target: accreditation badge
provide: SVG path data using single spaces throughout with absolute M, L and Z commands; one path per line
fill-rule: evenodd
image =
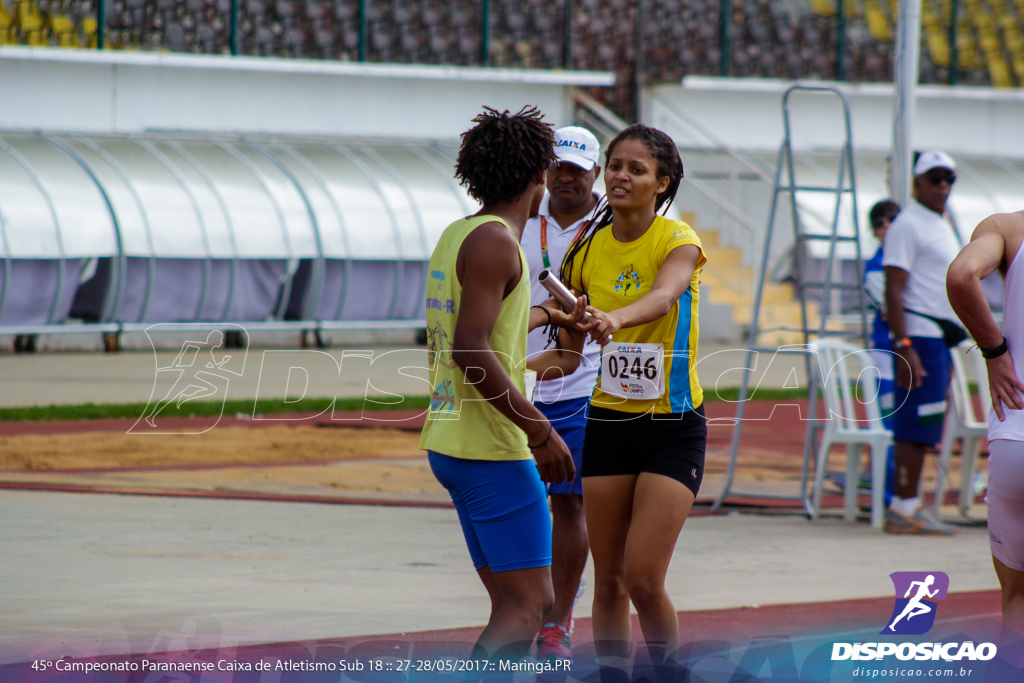
M 643 343 L 639 344 L 619 343 L 613 341 L 604 347 L 602 355 L 601 390 L 606 393 L 620 398 L 639 400 L 655 400 L 663 396 L 665 390 L 664 367 L 664 349 L 662 344 Z

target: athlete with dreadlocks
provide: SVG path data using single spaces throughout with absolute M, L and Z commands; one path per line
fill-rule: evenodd
M 454 222 L 444 231 L 430 259 L 427 300 L 427 325 L 434 340 L 428 355 L 433 389 L 430 407 L 420 440 L 437 480 L 451 493 L 472 559 L 491 600 L 491 615 L 474 648 L 473 658 L 525 656 L 554 600 L 551 578 L 551 525 L 544 482 L 572 481 L 575 472 L 570 451 L 548 420 L 523 394 L 528 328 L 551 323 L 569 326 L 583 317 L 585 300 L 579 299 L 572 317 L 553 305 L 546 310 L 531 309 L 529 267 L 519 244 L 526 220 L 537 213 L 545 188 L 545 175 L 554 160 L 552 130 L 535 108 L 525 108 L 515 115 L 488 109 L 474 119 L 475 126 L 463 134 L 455 175 L 482 206 L 478 213 Z M 563 354 L 577 363 L 585 334 L 576 334 L 575 354 Z
M 595 569 L 593 631 L 599 662 L 610 667 L 623 665 L 631 642 L 629 602 L 634 604 L 654 666 L 670 663 L 678 646 L 678 615 L 663 585 L 673 550 L 702 480 L 707 431 L 695 365 L 698 330 L 698 277 L 706 260 L 696 233 L 686 224 L 657 214 L 667 211 L 683 177 L 683 166 L 674 142 L 663 132 L 637 123 L 620 133 L 608 146 L 604 176 L 606 198 L 590 228 L 567 253 L 561 269 L 562 280 L 589 297 L 595 326 L 590 335 L 603 346 L 601 375 L 591 401 L 584 443 L 582 468 L 585 514 Z

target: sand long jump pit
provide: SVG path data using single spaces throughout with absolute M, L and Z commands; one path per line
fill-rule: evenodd
M 416 503 L 427 505 L 450 505 L 446 491 L 435 481 L 423 451 L 418 448 L 419 431 L 412 428 L 338 426 L 302 420 L 262 423 L 227 417 L 205 432 L 188 434 L 128 434 L 133 421 L 113 420 L 72 423 L 39 423 L 29 426 L 0 428 L 0 485 L 7 488 L 258 498 L 336 502 Z
M 431 473 L 425 452 L 417 446 L 424 417 L 422 409 L 339 413 L 333 419 L 307 415 L 248 415 L 161 419 L 166 431 L 158 434 L 138 427 L 141 420 L 125 419 L 48 422 L 0 422 L 0 488 L 347 503 L 451 506 L 450 498 Z M 798 491 L 804 428 L 780 429 L 770 418 L 774 409 L 771 401 L 754 401 L 747 413 L 759 418 L 747 425 L 736 475 L 739 491 L 790 496 Z M 703 514 L 724 486 L 733 427 L 713 420 L 709 427 L 705 477 L 694 513 Z M 800 509 L 799 503 L 757 498 L 739 501 L 755 507 Z M 711 402 L 707 407 L 709 418 L 726 417 L 732 413 L 729 404 Z M 927 459 L 923 478 L 929 489 L 935 480 L 934 457 Z M 826 490 L 826 506 L 841 506 L 840 490 Z M 844 456 L 837 447 L 829 466 L 842 471 Z M 974 514 L 983 520 L 985 508 L 979 499 Z

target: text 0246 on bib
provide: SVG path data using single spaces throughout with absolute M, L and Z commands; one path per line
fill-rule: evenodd
M 664 348 L 662 344 L 641 343 L 637 344 L 618 344 L 613 341 L 604 348 L 602 356 L 601 390 L 605 393 L 627 399 L 644 400 L 653 400 L 661 397 L 665 390 L 664 367 Z

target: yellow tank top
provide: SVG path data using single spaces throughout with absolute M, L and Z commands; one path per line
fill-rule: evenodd
M 426 311 L 428 346 L 428 361 L 432 390 L 430 406 L 419 444 L 421 448 L 457 458 L 473 460 L 524 460 L 532 458 L 524 432 L 485 400 L 473 386 L 466 383 L 464 373 L 453 361 L 451 352 L 462 289 L 456 270 L 458 254 L 466 237 L 481 224 L 492 222 L 506 223 L 496 216 L 486 215 L 460 219 L 446 228 L 431 256 L 428 275 Z M 514 289 L 502 302 L 496 323 L 488 341 L 503 368 L 519 391 L 523 392 L 530 299 L 529 267 L 522 249 L 518 248 L 522 274 Z
M 612 311 L 631 304 L 648 293 L 668 254 L 678 246 L 693 244 L 701 252 L 689 287 L 666 315 L 645 324 L 620 330 L 613 335 L 613 344 L 663 344 L 665 391 L 659 399 L 649 400 L 624 399 L 604 393 L 600 375 L 591 400 L 593 406 L 631 413 L 682 413 L 700 407 L 703 397 L 696 373 L 700 269 L 706 262 L 699 238 L 688 224 L 657 216 L 648 231 L 639 239 L 626 243 L 616 240 L 609 225 L 596 233 L 588 251 L 584 249 L 574 260 L 571 282 L 573 287 L 588 294 L 591 305 L 602 311 Z

